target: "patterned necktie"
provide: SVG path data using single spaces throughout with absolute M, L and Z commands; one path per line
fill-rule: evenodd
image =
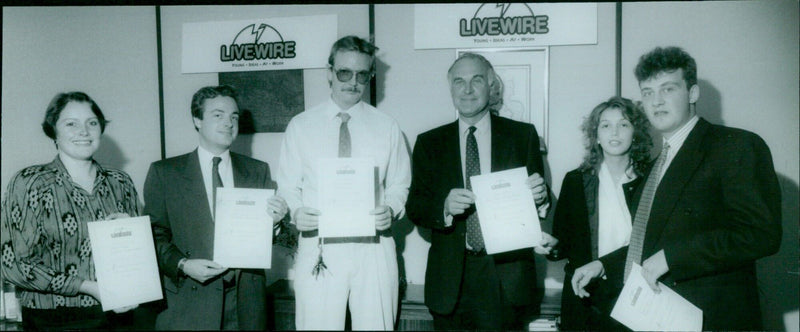
M 629 273 L 634 263 L 641 264 L 644 238 L 649 217 L 656 190 L 660 181 L 662 170 L 664 164 L 668 153 L 669 145 L 665 142 L 658 158 L 653 166 L 645 184 L 636 212 L 632 229 L 625 267 L 624 280 L 626 281 Z
M 473 133 L 476 131 L 476 127 L 470 125 L 466 141 L 466 189 L 472 190 L 470 177 L 476 175 L 480 175 L 480 166 L 479 153 L 476 139 Z M 471 247 L 473 251 L 481 251 L 484 247 L 484 243 L 477 213 L 474 209 L 467 219 L 467 244 Z
M 216 192 L 218 187 L 223 187 L 222 179 L 219 173 L 219 165 L 221 161 L 221 157 L 213 157 L 212 160 L 213 165 L 212 168 L 212 202 L 213 206 L 212 215 L 212 221 L 215 217 L 216 199 Z
M 341 118 L 341 123 L 339 133 L 339 146 L 338 157 L 343 158 L 347 158 L 351 157 L 351 142 L 350 133 L 348 127 L 348 122 L 351 116 L 347 113 L 341 112 L 337 116 Z

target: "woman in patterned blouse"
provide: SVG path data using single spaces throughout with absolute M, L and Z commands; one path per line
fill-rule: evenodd
M 48 106 L 42 127 L 46 135 L 53 139 L 58 153 L 51 163 L 24 168 L 12 178 L 2 203 L 0 234 L 0 244 L 2 251 L 2 275 L 16 286 L 20 297 L 24 329 L 102 329 L 111 327 L 113 314 L 106 315 L 101 308 L 86 222 L 128 216 L 136 216 L 139 212 L 138 196 L 132 181 L 125 172 L 100 166 L 92 157 L 97 150 L 107 122 L 99 107 L 89 96 L 81 92 L 57 94 Z

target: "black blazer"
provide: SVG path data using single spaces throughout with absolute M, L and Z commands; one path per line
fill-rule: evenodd
M 222 278 L 218 277 L 201 284 L 192 279 L 179 276 L 176 266 L 181 258 L 200 258 L 213 260 L 214 227 L 201 172 L 197 151 L 156 162 L 151 165 L 144 187 L 145 208 L 144 213 L 150 216 L 153 228 L 157 255 L 168 308 L 158 316 L 155 329 L 204 330 L 216 330 L 220 328 L 223 309 L 223 293 Z M 261 269 L 236 269 L 237 307 L 240 328 L 247 330 L 266 330 L 266 298 L 265 271 Z M 263 162 L 230 152 L 235 188 L 273 188 L 268 165 Z
M 560 259 L 565 258 L 569 260 L 565 267 L 565 274 L 561 308 L 562 328 L 566 330 L 583 330 L 588 329 L 611 330 L 623 328 L 614 324 L 608 316 L 622 287 L 624 266 L 627 253 L 627 245 L 598 258 L 598 226 L 599 218 L 598 205 L 599 179 L 595 170 L 583 170 L 579 168 L 568 172 L 563 181 L 557 205 L 554 212 L 553 235 L 560 241 L 556 247 Z M 575 295 L 570 282 L 576 268 L 598 259 L 603 263 L 607 279 L 594 279 L 586 288 L 591 294 L 590 298 L 580 299 Z M 638 198 L 633 195 L 644 183 L 642 176 L 622 185 L 629 211 L 634 217 Z
M 660 280 L 703 310 L 703 330 L 730 330 L 761 329 L 761 320 L 756 279 L 755 259 L 776 253 L 779 248 L 782 234 L 781 223 L 781 192 L 769 149 L 760 137 L 748 131 L 714 125 L 700 118 L 666 171 L 656 192 L 646 232 L 642 258 L 646 259 L 660 250 L 664 250 L 669 270 Z
M 461 284 L 465 251 L 465 214 L 455 217 L 451 227 L 444 227 L 444 201 L 452 188 L 465 188 L 462 171 L 457 121 L 419 134 L 414 148 L 412 165 L 413 169 L 409 196 L 406 206 L 407 215 L 416 225 L 432 229 L 431 247 L 428 254 L 425 282 L 425 301 L 430 310 L 440 314 L 449 314 L 454 310 Z M 542 159 L 539 149 L 539 137 L 533 125 L 491 115 L 491 172 L 526 166 L 529 174 L 538 173 L 544 176 Z M 519 305 L 533 304 L 535 300 L 535 287 L 536 279 L 533 252 L 531 248 L 493 255 L 505 296 L 512 304 Z

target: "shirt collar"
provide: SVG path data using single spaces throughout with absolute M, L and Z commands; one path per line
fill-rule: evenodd
M 691 131 L 699 120 L 699 116 L 695 115 L 668 139 L 665 137 L 663 137 L 663 142 L 669 145 L 671 151 L 677 151 L 681 147 L 683 143 L 686 139 Z
M 52 168 L 55 173 L 59 174 L 65 178 L 71 181 L 71 177 L 65 166 L 60 158 L 60 155 L 57 154 L 55 158 L 47 167 Z M 92 159 L 92 163 L 95 167 L 96 171 L 96 176 L 95 183 L 97 183 L 104 180 L 106 175 L 106 171 L 99 163 Z
M 489 133 L 491 128 L 491 115 L 488 111 L 482 119 L 477 122 L 474 126 L 476 127 L 476 134 Z M 466 136 L 468 133 L 468 129 L 471 125 L 464 121 L 459 117 L 458 123 L 459 127 L 459 131 L 462 135 Z
M 359 114 L 363 109 L 363 101 L 360 101 L 348 109 L 343 110 L 333 101 L 332 97 L 329 96 L 327 103 L 327 106 L 324 111 L 328 119 L 335 120 L 337 117 L 338 113 L 343 112 L 350 114 L 351 120 Z
M 212 158 L 216 156 L 221 158 L 221 164 L 228 164 L 230 159 L 230 150 L 228 149 L 223 152 L 217 156 L 205 149 L 201 146 L 198 146 L 198 152 L 199 160 L 201 164 L 206 164 L 210 165 L 212 162 Z

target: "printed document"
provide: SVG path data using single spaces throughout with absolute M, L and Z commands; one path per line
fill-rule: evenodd
M 657 294 L 651 289 L 642 275 L 640 265 L 634 264 L 618 299 L 612 311 L 610 316 L 634 331 L 702 331 L 702 310 L 685 299 L 673 290 L 659 282 L 661 292 Z
M 319 218 L 319 236 L 323 238 L 328 237 L 372 236 L 376 234 L 375 226 L 375 216 L 368 214 L 375 208 L 376 192 L 376 168 L 373 158 L 320 158 L 318 168 L 319 189 L 318 196 L 319 200 L 318 205 L 321 214 Z
M 105 311 L 162 299 L 162 292 L 149 215 L 139 217 L 91 222 L 87 223 L 96 275 L 103 311 Z
M 542 237 L 541 228 L 532 192 L 525 183 L 528 176 L 525 166 L 518 168 L 471 177 L 472 190 L 476 197 L 476 207 L 487 253 L 492 254 L 532 247 L 540 245 Z
M 229 268 L 262 268 L 267 269 L 271 268 L 273 232 L 273 220 L 268 212 L 267 199 L 275 194 L 275 190 L 267 189 L 233 188 L 217 188 L 214 248 L 214 262 Z

